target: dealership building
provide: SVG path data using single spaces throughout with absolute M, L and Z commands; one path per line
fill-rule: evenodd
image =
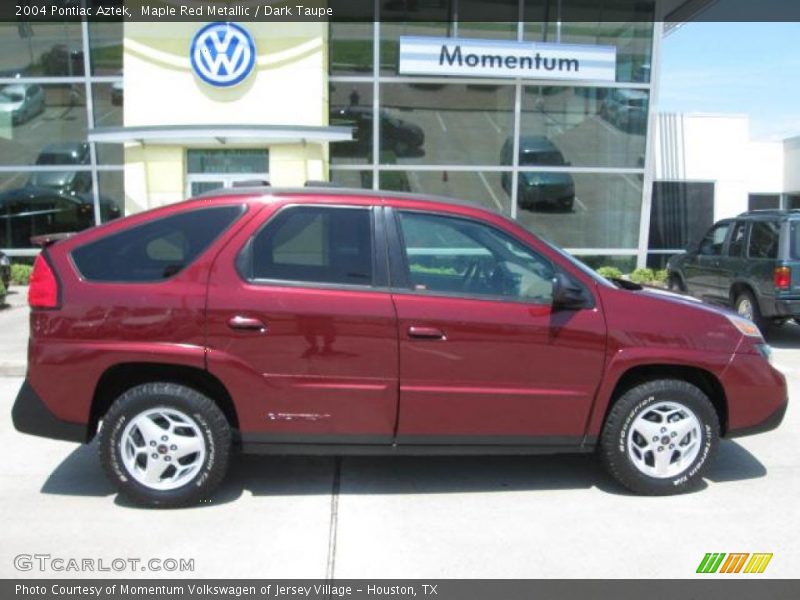
M 697 13 L 708 1 L 542 0 L 385 2 L 358 0 L 349 4 L 361 21 L 250 22 L 0 23 L 0 248 L 13 255 L 32 255 L 31 235 L 71 231 L 217 189 L 255 181 L 277 186 L 302 186 L 311 181 L 361 188 L 407 191 L 456 197 L 501 211 L 594 265 L 657 265 L 691 235 L 700 219 L 707 222 L 744 202 L 727 203 L 726 186 L 713 186 L 713 173 L 696 177 L 675 171 L 672 121 L 655 115 L 660 46 L 671 27 Z M 477 8 L 492 9 L 493 21 L 476 21 Z

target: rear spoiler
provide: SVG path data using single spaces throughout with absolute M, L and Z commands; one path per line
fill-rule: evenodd
M 45 234 L 31 237 L 30 241 L 34 246 L 38 246 L 42 248 L 48 247 L 61 240 L 67 239 L 75 235 L 77 232 L 64 232 L 62 233 L 57 233 Z

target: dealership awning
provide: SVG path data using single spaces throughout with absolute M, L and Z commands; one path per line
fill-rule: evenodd
M 334 126 L 249 125 L 160 125 L 158 126 L 123 127 L 108 127 L 89 129 L 88 141 L 100 143 L 134 143 L 160 145 L 255 145 L 259 146 L 278 144 L 317 143 L 348 141 L 353 139 L 352 127 Z

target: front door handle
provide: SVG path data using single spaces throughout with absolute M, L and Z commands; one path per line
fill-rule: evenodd
M 446 338 L 444 331 L 435 327 L 417 326 L 408 326 L 408 334 L 410 338 L 420 339 L 445 340 Z
M 231 317 L 228 321 L 228 325 L 231 329 L 252 331 L 256 331 L 260 333 L 266 333 L 267 328 L 264 322 L 256 318 L 247 317 L 239 315 Z

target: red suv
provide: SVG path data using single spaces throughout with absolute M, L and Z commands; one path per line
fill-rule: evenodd
M 772 429 L 780 423 L 788 403 L 785 379 L 769 362 L 769 349 L 754 324 L 741 317 L 676 296 L 609 282 L 507 218 L 484 209 L 441 200 L 389 193 L 310 189 L 283 191 L 266 188 L 216 194 L 117 220 L 53 244 L 37 258 L 30 288 L 31 317 L 28 373 L 12 412 L 18 431 L 87 443 L 98 433 L 102 464 L 121 492 L 139 503 L 161 506 L 187 505 L 205 498 L 224 477 L 233 448 L 256 453 L 302 453 L 521 454 L 597 451 L 613 476 L 633 492 L 671 495 L 699 482 L 720 439 Z

